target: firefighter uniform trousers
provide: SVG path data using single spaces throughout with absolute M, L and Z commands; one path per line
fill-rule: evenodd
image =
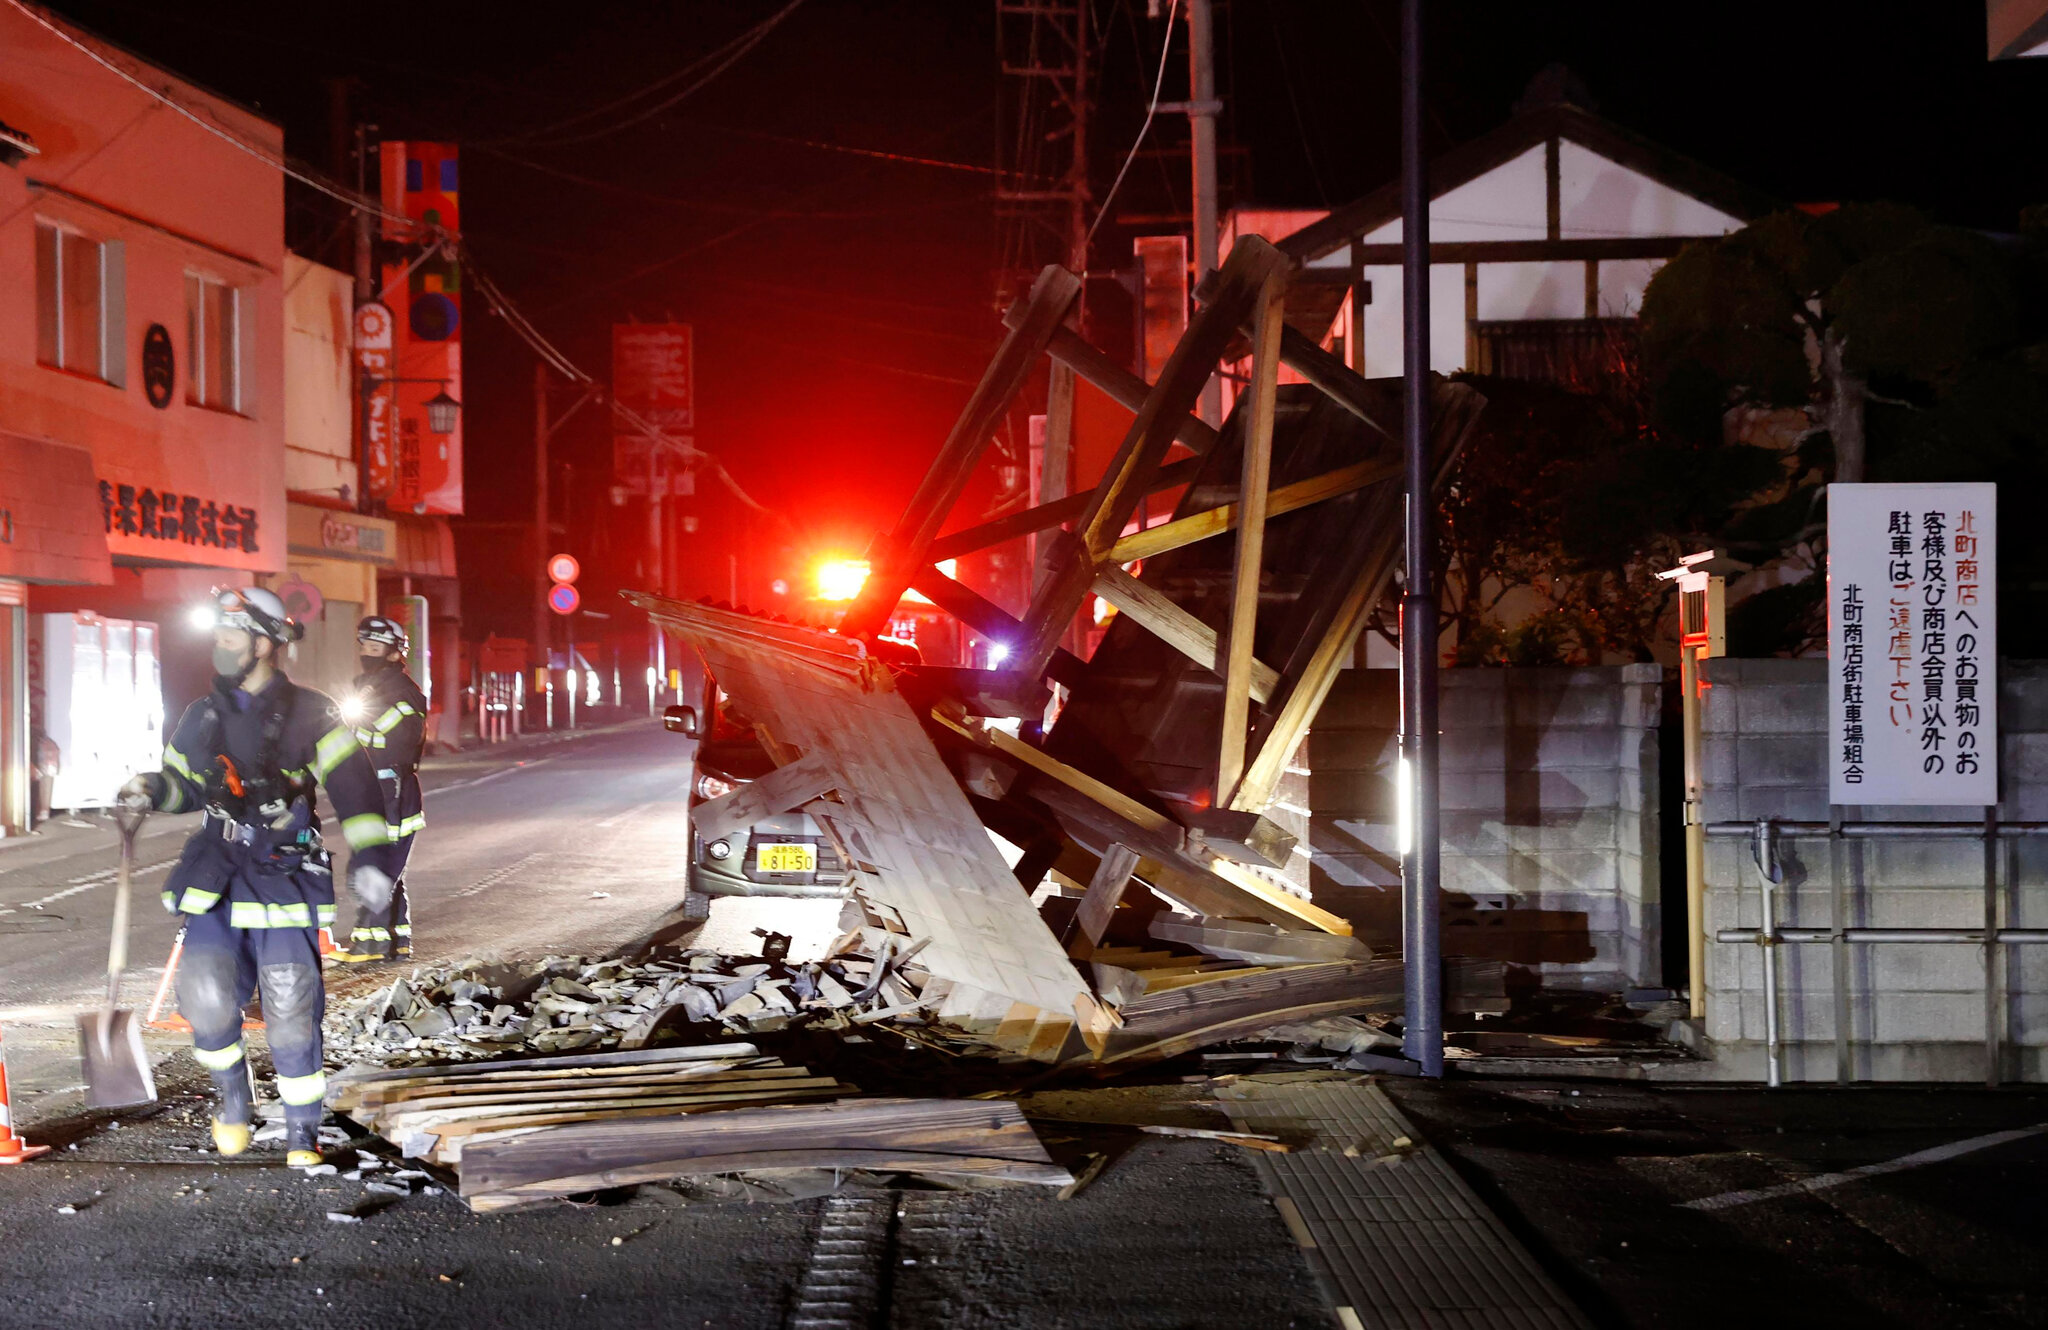
M 317 928 L 292 925 L 239 927 L 232 922 L 230 902 L 187 919 L 184 946 L 176 980 L 179 1010 L 193 1030 L 194 1058 L 207 1068 L 225 1103 L 246 1102 L 250 1076 L 242 1037 L 243 1007 L 260 993 L 267 1038 L 287 1123 L 317 1125 L 323 1113 L 324 1087 L 322 1028 L 324 1001 Z
M 427 702 L 416 683 L 400 668 L 390 667 L 356 677 L 355 687 L 371 708 L 372 718 L 353 732 L 375 773 L 386 816 L 394 887 L 387 900 L 357 893 L 349 949 L 354 954 L 390 957 L 411 952 L 412 924 L 404 874 L 415 840 L 425 822 L 418 766 L 423 747 Z
M 389 864 L 391 837 L 373 769 L 329 699 L 278 676 L 254 697 L 216 678 L 214 693 L 188 707 L 165 748 L 154 805 L 167 812 L 206 810 L 163 886 L 164 906 L 185 921 L 185 945 L 176 980 L 180 1012 L 193 1029 L 195 1058 L 212 1073 L 225 1121 L 246 1123 L 253 1099 L 242 1033 L 244 1004 L 259 993 L 290 1139 L 310 1141 L 324 1110 L 321 1025 L 325 1000 L 317 935 L 336 918 L 331 861 L 319 838 L 315 783 L 328 793 L 352 855 L 379 868 Z
M 395 884 L 388 901 L 381 902 L 358 893 L 350 947 L 353 952 L 391 956 L 410 949 L 412 930 L 408 895 L 403 874 L 412 849 L 415 834 L 408 832 L 393 842 L 391 854 L 396 864 Z

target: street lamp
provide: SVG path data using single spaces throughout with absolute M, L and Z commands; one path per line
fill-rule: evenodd
M 430 432 L 443 436 L 451 434 L 455 429 L 462 404 L 448 394 L 444 382 L 441 391 L 424 403 Z

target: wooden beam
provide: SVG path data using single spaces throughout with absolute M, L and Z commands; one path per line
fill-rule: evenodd
M 1083 515 L 1092 501 L 1092 491 L 1066 496 L 945 535 L 934 541 L 926 553 L 930 561 L 936 563 L 1068 522 Z M 1162 466 L 1156 474 L 1147 493 L 1155 493 L 1193 482 L 1199 474 L 1202 458 L 1185 458 Z
M 1259 812 L 1272 801 L 1288 761 L 1326 697 L 1339 672 L 1351 658 L 1359 632 L 1390 583 L 1395 560 L 1390 557 L 1361 572 L 1299 670 L 1284 677 L 1286 694 L 1239 786 L 1226 803 L 1228 807 Z M 1450 394 L 1438 393 L 1432 412 L 1432 459 L 1436 468 L 1431 492 L 1443 485 L 1467 434 L 1474 425 L 1486 399 L 1468 388 Z M 1390 503 L 1379 521 L 1397 523 L 1398 506 Z M 1398 540 L 1397 530 L 1388 543 Z
M 1168 834 L 1177 840 L 1182 839 L 1182 828 L 1173 820 L 1099 780 L 1045 753 L 1041 750 L 999 729 L 971 729 L 941 712 L 932 712 L 932 719 L 972 741 L 991 747 L 1064 784 L 1127 821 L 1152 832 Z
M 1183 547 L 1237 528 L 1240 506 L 1232 502 L 1123 536 L 1111 549 L 1110 560 L 1121 565 Z M 1344 467 L 1273 490 L 1268 494 L 1266 515 L 1268 520 L 1402 475 L 1402 464 L 1397 461 L 1368 461 Z
M 1150 484 L 1182 420 L 1189 414 L 1269 274 L 1288 262 L 1272 245 L 1254 236 L 1239 240 L 1219 273 L 1216 300 L 1197 312 L 1146 399 L 1075 531 L 1079 541 L 1037 593 L 1025 621 L 1027 637 L 1015 649 L 1024 668 L 1043 668 L 1095 579 L 1095 575 Z
M 1221 671 L 1224 682 L 1216 791 L 1234 790 L 1242 773 L 1250 715 L 1252 672 L 1257 663 L 1253 654 L 1262 567 L 1287 275 L 1285 267 L 1268 274 L 1255 308 L 1251 383 L 1241 430 L 1243 441 L 1238 505 L 1241 510 L 1231 587 L 1231 601 Z
M 1064 327 L 1054 334 L 1046 349 L 1048 355 L 1094 385 L 1113 400 L 1133 411 L 1140 410 L 1151 387 L 1142 377 L 1126 369 L 1072 330 Z M 1191 414 L 1179 426 L 1175 438 L 1199 455 L 1205 455 L 1215 447 L 1217 436 L 1215 429 Z M 1006 326 L 1021 313 L 1014 310 L 1005 316 Z
M 1140 856 L 1128 846 L 1114 843 L 1101 858 L 1075 913 L 1069 929 L 1068 952 L 1077 960 L 1087 960 L 1095 951 L 1136 869 Z
M 1016 642 L 1024 636 L 1023 624 L 971 589 L 930 566 L 917 569 L 911 585 L 933 603 L 982 636 L 1004 642 Z M 1054 650 L 1048 663 L 1032 676 L 1046 675 L 1071 687 L 1078 685 L 1086 671 L 1086 663 L 1062 648 Z
M 768 817 L 797 808 L 842 784 L 843 778 L 829 756 L 821 750 L 804 755 L 724 795 L 698 805 L 691 812 L 696 831 L 705 839 L 716 839 Z
M 1282 333 L 1281 361 L 1358 418 L 1390 440 L 1397 438 L 1397 432 L 1378 418 L 1384 407 L 1372 395 L 1365 380 L 1338 358 L 1292 327 L 1286 327 Z
M 850 636 L 865 636 L 884 627 L 980 460 L 1001 417 L 1019 391 L 1081 290 L 1081 278 L 1057 265 L 1048 265 L 1035 281 L 1019 319 L 989 365 L 902 517 L 878 547 L 874 566 L 863 589 L 842 620 L 841 631 Z
M 1150 633 L 1191 660 L 1222 677 L 1228 664 L 1220 654 L 1218 633 L 1155 589 L 1137 580 L 1113 563 L 1100 569 L 1092 590 Z M 1249 697 L 1263 704 L 1271 700 L 1279 684 L 1278 672 L 1254 659 L 1250 664 L 1248 679 Z

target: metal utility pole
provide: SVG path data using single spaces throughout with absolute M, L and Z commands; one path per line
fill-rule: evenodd
M 373 270 L 372 217 L 367 209 L 356 207 L 353 214 L 354 240 L 353 248 L 355 299 L 359 306 L 376 299 L 377 293 Z M 360 195 L 367 193 L 368 155 L 368 126 L 358 123 L 354 126 L 356 191 Z
M 1196 283 L 1217 269 L 1219 261 L 1216 119 L 1222 107 L 1216 95 L 1211 0 L 1187 0 L 1190 99 L 1185 107 L 1189 118 L 1192 167 L 1192 207 Z M 1221 382 L 1213 376 L 1200 393 L 1198 413 L 1211 426 L 1221 425 Z
M 533 368 L 533 388 L 536 496 L 535 501 L 535 551 L 531 566 L 536 576 L 544 582 L 545 563 L 550 556 L 548 447 L 550 431 L 547 415 L 547 370 L 544 364 L 536 362 Z M 543 653 L 543 664 L 552 664 L 545 658 L 550 649 L 550 610 L 543 590 L 534 601 L 534 643 Z
M 1442 1030 L 1437 659 L 1438 609 L 1431 566 L 1433 499 L 1429 448 L 1430 286 L 1427 170 L 1422 147 L 1423 75 L 1422 0 L 1403 0 L 1401 57 L 1404 427 L 1406 510 L 1406 568 L 1401 621 L 1403 745 L 1410 772 L 1411 840 L 1403 871 L 1403 929 L 1405 972 L 1405 1053 L 1424 1076 L 1442 1076 Z

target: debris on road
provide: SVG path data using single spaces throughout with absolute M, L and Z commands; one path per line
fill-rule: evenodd
M 1047 1156 L 1015 1104 L 888 1098 L 852 1100 L 856 1087 L 765 1055 L 753 1044 L 730 1043 L 422 1068 L 359 1069 L 337 1075 L 330 1083 L 329 1105 L 391 1141 L 409 1157 L 456 1171 L 463 1199 L 475 1210 L 501 1209 L 597 1190 L 699 1174 L 743 1174 L 759 1170 L 850 1169 L 1064 1185 L 1072 1179 Z M 370 1180 L 366 1188 L 409 1192 L 409 1188 Z
M 509 1055 L 538 1055 L 646 1046 L 663 1030 L 699 1026 L 740 1034 L 772 1031 L 843 1008 L 880 1009 L 875 993 L 859 997 L 873 963 L 850 957 L 797 964 L 697 950 L 667 951 L 639 960 L 549 956 L 529 968 L 469 959 L 419 970 L 353 1002 L 337 1003 L 326 1025 L 330 1060 L 383 1067 L 440 1064 Z

